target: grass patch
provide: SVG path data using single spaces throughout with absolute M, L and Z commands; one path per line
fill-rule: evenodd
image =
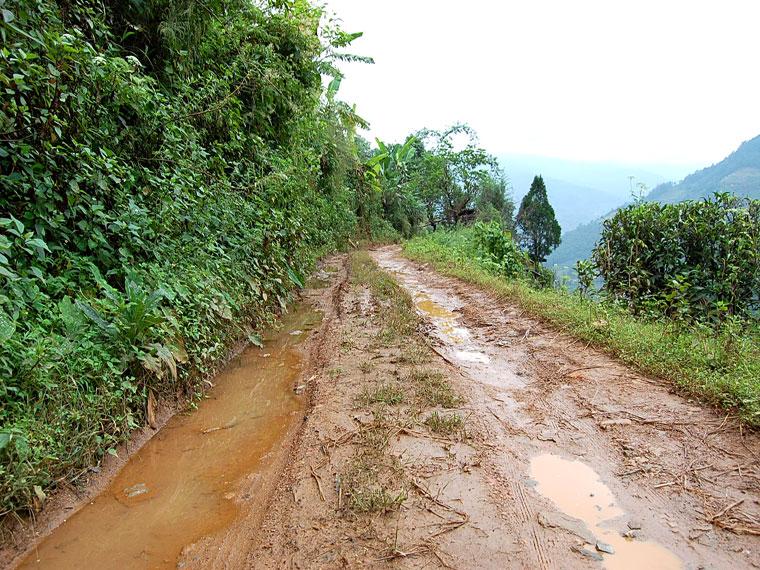
M 405 399 L 404 391 L 397 385 L 387 383 L 374 387 L 365 386 L 359 398 L 362 403 L 366 405 L 378 404 L 395 405 L 399 405 L 403 403 Z
M 489 272 L 476 261 L 468 231 L 438 232 L 413 239 L 404 245 L 404 254 L 411 259 L 429 263 L 439 272 L 478 285 L 499 300 L 514 302 L 531 314 L 564 331 L 605 350 L 620 360 L 646 373 L 671 381 L 682 390 L 710 404 L 736 410 L 749 425 L 760 426 L 760 325 L 754 324 L 739 335 L 734 332 L 713 332 L 699 328 L 689 329 L 671 322 L 639 319 L 617 306 L 591 300 L 557 289 L 538 290 L 521 280 L 507 279 Z
M 355 458 L 340 478 L 340 484 L 341 492 L 347 499 L 345 506 L 350 511 L 356 514 L 377 513 L 383 513 L 396 510 L 409 498 L 403 483 L 403 473 L 391 457 L 384 457 L 385 461 L 373 454 L 363 454 Z
M 405 490 L 393 493 L 381 488 L 368 488 L 355 490 L 350 494 L 349 509 L 357 513 L 373 513 L 393 511 L 397 510 L 408 497 Z
M 444 375 L 439 372 L 422 369 L 415 369 L 408 375 L 407 379 L 414 387 L 417 397 L 424 405 L 436 407 L 453 408 L 459 405 L 462 400 L 454 391 Z
M 424 422 L 429 429 L 434 432 L 445 435 L 450 435 L 462 432 L 464 428 L 464 420 L 458 413 L 448 414 L 449 415 L 439 414 L 436 410 Z
M 382 315 L 382 327 L 378 337 L 379 342 L 386 346 L 390 346 L 399 339 L 413 336 L 417 332 L 418 320 L 411 297 L 385 272 L 379 269 L 366 251 L 358 251 L 351 256 L 351 281 L 355 284 L 365 285 L 369 287 L 374 298 L 380 306 Z
M 403 348 L 399 357 L 399 362 L 414 365 L 420 365 L 429 361 L 429 348 L 419 343 L 410 343 Z

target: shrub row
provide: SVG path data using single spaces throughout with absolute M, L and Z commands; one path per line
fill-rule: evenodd
M 744 318 L 757 313 L 760 301 L 760 201 L 741 198 L 727 194 L 716 194 L 713 198 L 672 204 L 646 203 L 635 204 L 619 210 L 611 219 L 605 221 L 600 241 L 594 249 L 593 258 L 604 281 L 603 289 L 612 297 L 624 301 L 635 313 L 648 312 L 681 319 L 721 322 L 728 317 Z

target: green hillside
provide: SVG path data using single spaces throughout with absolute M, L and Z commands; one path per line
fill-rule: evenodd
M 686 200 L 696 200 L 710 196 L 715 192 L 728 192 L 739 195 L 754 198 L 760 198 L 760 135 L 744 143 L 734 152 L 722 161 L 716 164 L 696 172 L 688 176 L 682 181 L 675 184 L 671 183 L 663 184 L 655 188 L 648 196 L 648 200 L 666 203 L 674 203 Z

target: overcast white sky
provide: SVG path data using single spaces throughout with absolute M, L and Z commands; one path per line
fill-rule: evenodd
M 493 153 L 533 154 L 571 159 L 706 165 L 720 160 L 743 141 L 760 134 L 760 0 L 383 0 L 327 0 L 328 8 L 339 14 L 345 30 L 366 32 L 349 51 L 374 57 L 375 65 L 343 65 L 347 77 L 341 88 L 341 98 L 357 104 L 359 113 L 372 123 L 371 135 L 394 141 L 423 126 L 438 128 L 457 121 L 469 122 L 479 133 L 481 144 Z

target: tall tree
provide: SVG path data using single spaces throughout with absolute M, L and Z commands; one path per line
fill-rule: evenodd
M 526 249 L 531 259 L 537 263 L 545 261 L 546 256 L 561 243 L 561 229 L 556 219 L 554 211 L 548 200 L 547 192 L 542 176 L 538 175 L 534 177 L 529 191 L 523 199 L 516 220 L 516 226 L 518 230 L 522 246 Z
M 440 215 L 442 222 L 452 225 L 473 220 L 476 213 L 476 203 L 484 185 L 501 176 L 496 159 L 478 146 L 476 133 L 467 124 L 456 124 L 441 132 L 425 129 L 417 133 L 417 138 L 432 143 L 430 152 L 436 157 L 435 164 L 427 165 L 435 168 L 435 178 L 430 181 L 435 185 L 426 184 L 426 204 Z M 433 199 L 433 194 L 437 191 L 438 196 Z

